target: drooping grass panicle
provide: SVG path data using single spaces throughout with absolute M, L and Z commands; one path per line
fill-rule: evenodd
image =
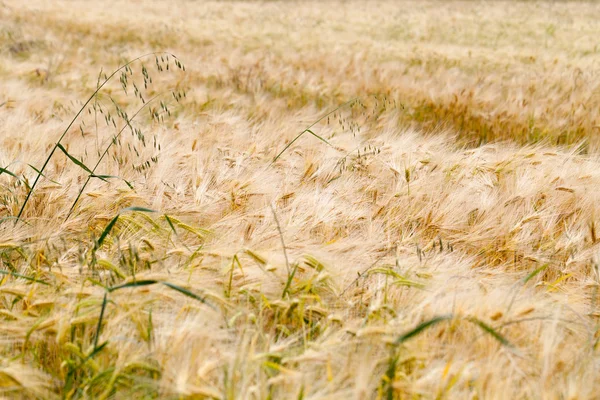
M 128 127 L 133 131 L 132 121 L 147 107 L 155 101 L 166 93 L 160 93 L 149 99 L 129 118 L 123 111 L 122 114 L 123 118 L 126 122 L 126 123 L 117 134 L 115 134 L 106 147 L 91 170 L 85 170 L 89 173 L 86 179 L 82 185 L 65 218 L 65 221 L 69 219 L 77 204 L 84 192 L 91 179 L 95 177 L 104 180 L 107 178 L 115 178 L 124 179 L 119 177 L 110 175 L 96 175 L 96 171 L 112 147 L 117 141 L 121 135 Z M 131 188 L 133 187 L 129 182 L 125 180 L 126 184 Z
M 99 93 L 111 80 L 114 76 L 120 72 L 124 72 L 126 77 L 127 72 L 132 73 L 130 66 L 134 63 L 148 57 L 154 56 L 159 70 L 162 71 L 165 60 L 162 56 L 166 55 L 166 65 L 168 65 L 169 57 L 173 57 L 179 69 L 183 69 L 183 65 L 173 54 L 162 52 L 153 52 L 142 55 L 127 62 L 115 70 L 108 76 L 104 75 L 104 80 L 101 84 L 97 85 L 96 89 L 87 99 L 79 109 L 60 136 L 55 144 L 50 151 L 41 168 L 37 171 L 38 173 L 25 198 L 19 210 L 16 221 L 20 220 L 27 205 L 38 183 L 50 161 L 57 150 L 62 150 L 74 163 L 90 172 L 90 170 L 87 166 L 68 153 L 62 143 L 63 140 L 75 122 L 93 100 L 96 100 L 95 107 L 97 104 L 97 97 Z M 147 101 L 143 97 L 140 91 L 136 89 L 136 96 L 143 102 Z M 104 116 L 107 122 L 111 122 L 110 113 Z M 144 82 L 148 80 L 146 70 L 144 66 Z M 121 80 L 122 85 L 126 86 L 127 81 Z M 160 56 L 162 61 L 158 62 Z

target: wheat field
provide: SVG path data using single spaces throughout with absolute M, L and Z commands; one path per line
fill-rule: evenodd
M 592 2 L 488 2 L 466 1 L 234 2 L 109 0 L 98 2 L 78 0 L 0 0 L 0 395 L 9 399 L 131 399 L 593 399 L 600 391 L 600 292 L 600 81 L 600 8 Z

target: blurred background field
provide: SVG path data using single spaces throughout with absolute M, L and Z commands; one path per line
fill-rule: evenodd
M 41 1 L 0 0 L 0 319 L 0 392 L 8 398 L 213 398 L 217 399 L 462 398 L 595 398 L 599 385 L 598 326 L 600 158 L 599 7 L 593 2 L 374 1 L 358 2 Z M 154 51 L 117 73 L 95 96 L 89 97 L 113 71 L 131 60 Z M 80 109 L 82 115 L 65 131 Z

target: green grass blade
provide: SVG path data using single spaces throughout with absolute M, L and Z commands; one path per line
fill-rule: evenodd
M 171 218 L 166 214 L 164 214 L 165 219 L 172 230 L 177 237 L 177 234 L 176 229 L 173 223 Z
M 199 301 L 204 304 L 205 304 L 214 309 L 215 309 L 215 307 L 206 301 L 206 299 L 186 289 L 168 282 L 162 282 L 162 284 L 187 296 L 194 299 Z
M 134 211 L 150 213 L 155 213 L 156 211 L 151 209 L 137 206 L 131 206 L 133 207 L 128 207 L 121 210 L 121 212 L 126 211 Z
M 89 176 L 92 178 L 97 178 L 105 182 L 108 182 L 108 179 L 118 179 L 123 181 L 130 189 L 134 190 L 134 186 L 128 181 L 123 178 L 113 175 L 99 175 L 93 174 Z
M 397 354 L 392 354 L 388 362 L 388 367 L 384 376 L 382 380 L 383 385 L 386 389 L 386 400 L 394 400 L 394 386 L 393 384 L 395 380 L 397 365 L 398 367 L 399 356 L 397 352 L 393 352 Z
M 94 342 L 94 351 L 99 348 L 98 347 L 98 341 L 100 336 L 102 324 L 107 303 L 107 292 L 105 292 L 103 299 L 100 315 L 98 321 L 95 337 Z
M 9 275 L 15 277 L 24 279 L 30 281 L 46 285 L 50 285 L 49 283 L 32 277 L 16 273 L 11 271 L 1 270 L 0 269 L 0 274 L 5 275 Z
M 548 268 L 549 264 L 545 264 L 540 267 L 536 269 L 525 277 L 523 280 L 523 284 L 525 284 L 530 280 L 541 272 Z
M 308 129 L 305 131 L 311 134 L 315 137 L 322 141 L 328 145 L 332 147 L 333 147 L 327 140 L 313 132 L 311 129 Z
M 105 175 L 95 175 L 93 174 L 89 176 L 92 177 L 97 178 L 105 182 L 108 182 L 108 178 L 116 178 L 115 176 Z
M 298 267 L 298 264 L 296 263 L 291 271 L 291 274 L 290 272 L 286 281 L 286 284 L 282 293 L 282 299 L 284 299 L 288 293 L 292 282 Z
M 297 399 L 298 400 L 304 400 L 304 392 L 305 390 L 304 385 L 302 385 L 298 394 Z
M 21 179 L 18 176 L 9 170 L 5 168 L 0 167 L 0 175 L 2 175 L 4 173 L 13 177 L 17 179 Z
M 136 281 L 123 284 L 111 287 L 107 289 L 109 292 L 113 292 L 117 290 L 128 288 L 138 287 L 152 285 L 158 283 L 159 283 L 159 281 L 153 280 L 139 280 L 141 281 Z
M 514 347 L 510 342 L 494 329 L 482 321 L 473 317 L 467 318 L 467 320 L 477 325 L 484 331 L 489 334 L 500 343 L 505 346 L 510 347 Z
M 109 223 L 104 230 L 100 236 L 96 244 L 95 248 L 97 249 L 101 247 L 104 241 L 116 223 L 120 215 L 116 215 Z
M 329 144 L 327 141 L 322 138 L 311 131 L 311 128 L 321 121 L 323 120 L 340 109 L 356 101 L 356 98 L 353 99 L 342 104 L 331 111 L 327 113 L 317 120 L 310 125 L 295 137 L 291 142 L 286 145 L 282 151 L 278 153 L 271 163 L 268 165 L 271 165 L 277 161 L 289 147 L 290 147 L 302 136 L 306 133 L 309 132 L 315 136 Z
M 62 186 L 60 183 L 49 178 L 45 175 L 39 170 L 32 165 L 30 164 L 26 164 L 31 168 L 37 173 L 38 173 L 38 177 L 41 176 L 47 179 L 51 182 Z M 19 216 L 17 217 L 20 217 L 20 213 Z
M 62 144 L 58 143 L 56 146 L 74 163 L 78 166 L 83 169 L 90 174 L 93 174 L 91 170 L 82 162 L 75 157 L 69 154 Z
M 395 340 L 394 344 L 399 345 L 416 336 L 426 329 L 441 322 L 453 319 L 453 315 L 449 314 L 435 317 L 418 325 L 418 326 L 411 330 L 403 334 Z
M 99 345 L 94 347 L 93 351 L 89 354 L 83 362 L 82 365 L 90 359 L 92 358 L 103 350 L 109 342 L 107 341 Z

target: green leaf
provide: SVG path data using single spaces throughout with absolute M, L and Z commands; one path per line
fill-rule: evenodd
M 510 342 L 494 329 L 482 321 L 476 318 L 472 317 L 468 318 L 467 319 L 467 320 L 479 326 L 480 328 L 493 337 L 499 342 L 503 345 L 509 347 L 514 347 Z
M 2 173 L 5 173 L 17 179 L 19 179 L 19 177 L 17 175 L 5 168 L 0 167 L 0 175 L 2 175 Z
M 46 285 L 50 285 L 50 284 L 44 281 L 28 276 L 12 272 L 13 271 L 0 270 L 0 274 L 5 275 L 9 275 L 15 277 L 24 279 L 30 281 L 43 284 Z
M 451 320 L 453 317 L 453 315 L 449 314 L 435 317 L 418 325 L 418 326 L 411 330 L 401 335 L 394 343 L 395 345 L 399 345 L 417 335 L 426 329 L 443 321 Z
M 138 287 L 152 285 L 158 283 L 159 283 L 159 281 L 153 280 L 139 280 L 141 281 L 136 281 L 123 284 L 116 286 L 111 287 L 107 289 L 110 292 L 126 288 Z
M 203 303 L 214 309 L 215 309 L 215 307 L 209 303 L 207 302 L 205 298 L 201 297 L 194 293 L 186 289 L 168 282 L 162 282 L 162 284 L 187 296 Z
M 167 215 L 165 214 L 164 216 L 167 222 L 176 236 L 177 236 L 177 233 L 174 225 L 171 218 Z
M 525 277 L 523 281 L 523 284 L 525 284 L 534 277 L 547 268 L 548 268 L 549 264 L 545 264 L 540 267 L 536 269 Z
M 105 175 L 95 175 L 93 174 L 89 176 L 92 177 L 97 178 L 105 182 L 108 182 L 107 178 L 115 178 L 115 176 Z
M 97 178 L 102 180 L 103 181 L 108 182 L 108 179 L 117 179 L 121 180 L 125 183 L 126 183 L 129 188 L 133 190 L 134 188 L 132 184 L 128 181 L 118 176 L 110 175 L 99 175 L 93 174 L 89 176 L 92 178 Z
M 279 152 L 273 160 L 270 165 L 274 163 L 282 156 L 285 151 L 303 135 L 308 132 L 330 145 L 328 142 L 321 137 L 315 134 L 311 129 L 315 125 L 340 109 L 354 102 L 357 99 L 354 99 L 342 104 L 324 115 L 320 118 L 314 122 L 301 132 Z
M 147 208 L 135 206 L 132 207 L 128 207 L 121 210 L 122 212 L 125 211 L 134 211 L 151 213 L 155 213 L 157 211 Z
M 91 175 L 94 173 L 84 164 L 79 160 L 68 153 L 66 149 L 61 145 L 63 144 L 58 143 L 57 146 L 71 161 L 83 169 Z
M 93 351 L 88 355 L 82 364 L 83 364 L 93 357 L 97 354 L 101 352 L 106 346 L 109 342 L 107 341 L 95 347 L 94 347 Z
M 99 238 L 96 244 L 95 248 L 97 249 L 101 247 L 104 241 L 116 223 L 119 217 L 119 213 L 111 220 L 102 233 Z
M 288 293 L 290 289 L 292 282 L 298 267 L 298 264 L 296 263 L 291 271 L 288 275 L 286 282 L 286 284 L 282 293 L 282 299 L 284 299 Z
M 322 141 L 328 145 L 333 147 L 327 140 L 313 132 L 311 129 L 308 129 L 305 131 L 311 134 Z
M 100 314 L 97 326 L 96 333 L 94 341 L 94 352 L 92 352 L 93 355 L 97 348 L 98 350 L 98 342 L 100 335 L 102 324 L 107 303 L 107 293 L 105 292 L 103 300 Z M 106 341 L 104 345 L 107 343 Z
M 305 391 L 304 385 L 302 385 L 298 394 L 297 399 L 298 400 L 303 400 L 304 398 L 304 389 Z
M 56 184 L 62 186 L 60 183 L 49 178 L 45 175 L 39 170 L 32 165 L 30 164 L 26 164 L 30 167 L 36 172 L 38 173 L 38 175 L 43 177 L 47 179 L 51 182 Z M 34 188 L 30 189 L 33 190 L 33 189 Z M 17 216 L 20 217 L 20 215 Z

